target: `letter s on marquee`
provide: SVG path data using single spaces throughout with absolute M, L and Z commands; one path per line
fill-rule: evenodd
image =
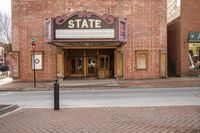
M 68 28 L 74 28 L 74 20 L 69 20 L 68 23 Z

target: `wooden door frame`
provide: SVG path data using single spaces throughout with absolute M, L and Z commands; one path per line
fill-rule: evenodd
M 98 65 L 99 63 L 98 70 L 98 78 L 105 78 L 110 76 L 109 72 L 110 74 L 110 55 L 99 55 L 98 58 L 98 62 L 99 60 Z M 104 61 L 104 65 L 103 68 L 100 68 L 100 58 L 103 57 Z M 106 59 L 108 56 L 108 67 L 105 67 L 106 63 Z M 101 74 L 101 71 L 105 71 L 103 72 L 102 72 L 104 76 L 99 75 Z M 108 74 L 105 73 L 108 71 Z
M 167 74 L 167 51 L 165 50 L 160 50 L 160 58 L 159 56 L 160 60 L 159 66 L 160 64 L 159 68 L 160 66 L 159 70 L 160 68 L 160 77 L 164 77 L 167 78 L 168 77 Z M 165 56 L 165 70 L 163 75 L 162 68 L 162 57 L 163 53 Z

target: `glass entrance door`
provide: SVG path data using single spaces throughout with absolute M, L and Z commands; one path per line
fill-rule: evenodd
M 112 49 L 89 49 L 84 49 L 86 50 L 80 49 L 69 49 L 71 50 L 67 50 L 65 54 L 66 54 L 65 67 L 67 67 L 65 70 L 65 75 L 69 76 L 70 77 L 91 77 L 106 78 L 113 77 L 114 75 L 114 50 Z
M 81 57 L 74 57 L 72 58 L 71 59 L 71 74 L 78 75 L 83 75 L 83 58 Z
M 108 55 L 100 55 L 99 58 L 99 65 L 98 78 L 105 78 L 109 77 L 110 69 L 110 56 Z
M 90 76 L 96 76 L 96 57 L 87 57 L 87 75 Z

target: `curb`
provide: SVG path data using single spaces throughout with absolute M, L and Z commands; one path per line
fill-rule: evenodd
M 10 112 L 18 108 L 19 106 L 15 104 L 16 105 L 9 105 L 5 107 L 0 109 L 0 115 L 2 115 L 6 113 Z

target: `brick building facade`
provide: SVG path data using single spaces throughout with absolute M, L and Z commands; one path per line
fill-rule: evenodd
M 32 59 L 32 54 L 31 38 L 33 37 L 37 38 L 36 45 L 36 53 L 42 62 L 42 66 L 41 69 L 36 71 L 37 80 L 53 80 L 56 78 L 63 78 L 71 76 L 82 76 L 86 77 L 91 76 L 99 78 L 106 78 L 111 77 L 115 78 L 132 79 L 157 78 L 167 76 L 167 14 L 167 4 L 166 0 L 87 0 L 80 0 L 78 1 L 72 0 L 12 0 L 12 24 L 13 40 L 12 51 L 13 49 L 12 58 L 12 73 L 14 78 L 26 81 L 33 80 Z M 89 11 L 98 14 L 99 16 L 103 16 L 103 14 L 108 14 L 117 18 L 119 17 L 126 18 L 127 23 L 128 39 L 126 43 L 117 42 L 99 41 L 101 42 L 90 41 L 74 43 L 65 42 L 55 43 L 45 43 L 45 30 L 44 26 L 45 20 L 55 18 L 64 14 L 67 16 L 80 11 Z M 100 69 L 103 61 L 103 65 L 108 65 Z
M 196 0 L 168 0 L 168 25 L 167 29 L 168 39 L 168 62 L 170 71 L 176 76 L 200 75 L 200 68 L 199 70 L 200 62 L 199 56 L 200 50 L 200 14 L 199 16 L 200 8 L 200 1 Z M 189 35 L 191 32 L 199 35 L 199 41 L 197 40 L 194 42 L 189 42 Z

